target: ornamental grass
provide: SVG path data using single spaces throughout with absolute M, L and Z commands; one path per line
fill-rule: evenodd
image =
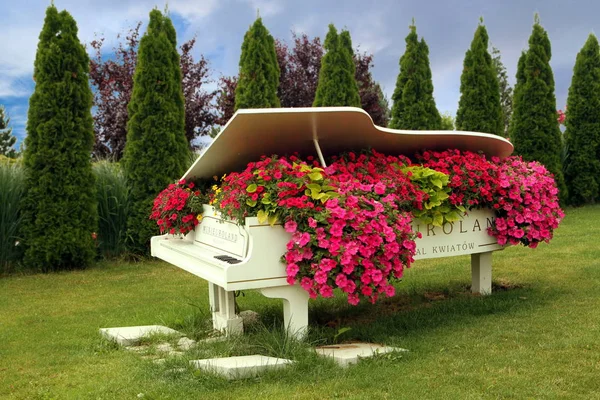
M 19 162 L 12 162 L 0 160 L 0 274 L 10 272 L 15 269 L 21 254 L 21 248 L 19 245 L 19 230 L 21 221 L 20 204 L 24 189 L 24 172 Z

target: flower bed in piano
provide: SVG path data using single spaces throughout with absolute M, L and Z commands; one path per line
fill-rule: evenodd
M 288 158 L 271 156 L 249 164 L 245 170 L 227 175 L 209 191 L 195 191 L 194 183 L 181 181 L 171 186 L 157 197 L 152 215 L 163 231 L 186 234 L 197 222 L 197 205 L 207 200 L 224 216 L 242 222 L 246 216 L 257 216 L 259 220 L 282 224 L 292 237 L 283 256 L 289 284 L 299 284 L 313 297 L 332 297 L 334 287 L 346 293 L 351 304 L 358 304 L 362 298 L 374 302 L 382 295 L 393 296 L 395 291 L 391 281 L 402 278 L 404 268 L 410 267 L 416 251 L 415 240 L 421 234 L 412 230 L 413 217 L 437 226 L 462 219 L 461 215 L 473 208 L 492 208 L 497 216 L 487 232 L 501 244 L 521 244 L 534 248 L 542 241 L 549 241 L 564 214 L 559 207 L 554 179 L 540 163 L 527 163 L 516 157 L 489 160 L 480 154 L 450 150 L 442 152 L 425 151 L 414 156 L 412 161 L 406 157 L 385 155 L 374 151 L 358 154 L 350 153 L 339 156 L 325 169 L 314 159 L 301 160 L 294 156 Z

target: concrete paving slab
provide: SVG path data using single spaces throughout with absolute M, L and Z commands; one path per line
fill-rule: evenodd
M 408 350 L 400 348 L 382 346 L 382 345 L 370 343 L 349 343 L 345 344 L 320 346 L 315 349 L 317 353 L 322 356 L 331 357 L 340 366 L 344 367 L 358 362 L 359 358 L 367 358 L 378 354 L 382 354 L 397 351 L 408 351 Z
M 129 346 L 138 344 L 142 338 L 154 334 L 176 335 L 181 336 L 181 333 L 168 327 L 157 325 L 149 325 L 147 326 L 115 327 L 113 328 L 100 328 L 100 334 L 107 339 L 115 342 L 123 346 Z
M 275 369 L 283 368 L 294 362 L 290 360 L 259 355 L 250 355 L 248 356 L 243 356 L 197 360 L 189 361 L 194 367 L 206 371 L 213 372 L 230 380 L 247 378 L 256 376 L 262 372 Z

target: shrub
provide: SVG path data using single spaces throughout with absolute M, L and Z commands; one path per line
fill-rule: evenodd
M 151 211 L 154 197 L 172 181 L 184 174 L 189 157 L 189 151 L 184 129 L 184 98 L 181 87 L 180 59 L 176 49 L 176 32 L 170 19 L 157 10 L 152 10 L 147 30 L 140 42 L 132 97 L 128 107 L 129 115 L 127 139 L 123 161 L 124 170 L 131 193 L 131 204 L 129 210 L 127 235 L 130 251 L 146 255 L 149 250 L 149 239 L 158 233 L 157 225 L 147 218 Z
M 77 35 L 76 22 L 67 11 L 58 12 L 54 6 L 50 6 L 47 10 L 34 65 L 35 90 L 30 99 L 24 157 L 25 175 L 25 195 L 23 207 L 23 234 L 25 247 L 24 266 L 46 272 L 67 269 L 84 268 L 92 262 L 95 255 L 95 245 L 91 234 L 97 230 L 97 212 L 94 179 L 90 159 L 94 141 L 93 124 L 91 113 L 92 93 L 89 84 L 89 58 Z

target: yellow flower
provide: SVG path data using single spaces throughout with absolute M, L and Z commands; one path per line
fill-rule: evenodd
M 202 214 L 198 214 L 197 217 L 196 217 L 199 222 L 203 219 L 203 218 Z

